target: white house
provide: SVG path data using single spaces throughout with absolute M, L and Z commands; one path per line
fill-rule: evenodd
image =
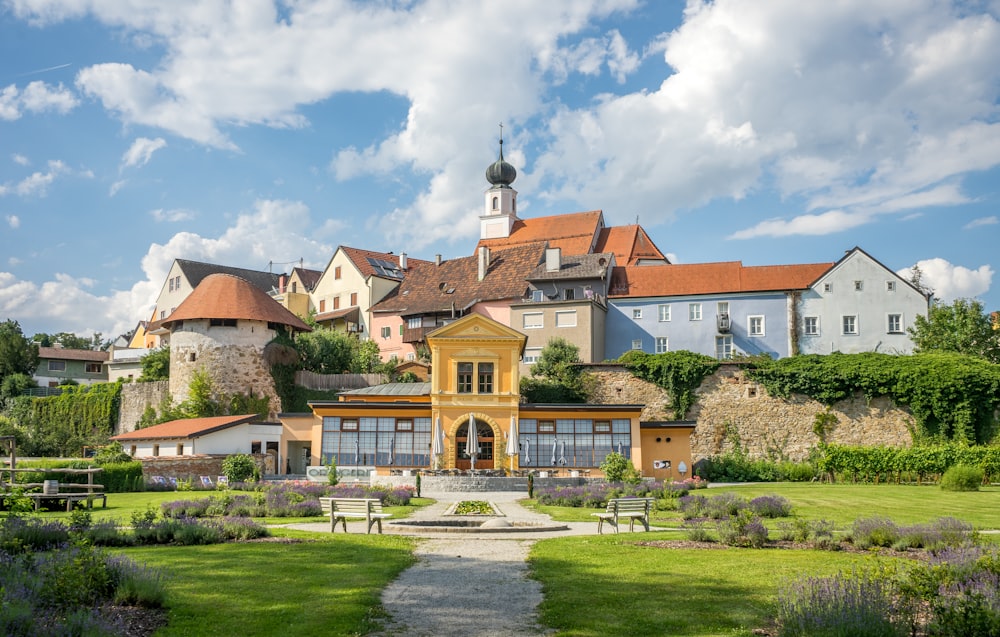
M 175 457 L 201 455 L 268 454 L 273 455 L 273 466 L 278 468 L 278 452 L 282 428 L 280 423 L 258 422 L 259 417 L 255 415 L 232 415 L 176 420 L 114 436 L 110 439 L 120 442 L 127 453 L 137 459 L 156 457 Z
M 856 246 L 800 294 L 795 307 L 795 318 L 798 331 L 798 349 L 801 354 L 856 353 L 867 352 L 912 353 L 913 345 L 907 331 L 917 315 L 927 316 L 929 299 L 910 283 Z

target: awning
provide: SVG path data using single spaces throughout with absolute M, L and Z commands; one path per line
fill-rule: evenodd
M 336 310 L 319 314 L 314 317 L 317 322 L 321 322 L 341 320 L 350 323 L 358 324 L 360 315 L 359 306 L 353 306 L 348 308 Z

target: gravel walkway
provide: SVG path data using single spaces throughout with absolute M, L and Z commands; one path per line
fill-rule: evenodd
M 596 524 L 566 524 L 565 531 L 524 531 L 504 533 L 471 533 L 437 532 L 431 529 L 403 529 L 386 524 L 386 532 L 422 536 L 415 553 L 419 561 L 388 586 L 382 596 L 383 606 L 391 618 L 380 637 L 466 637 L 471 634 L 487 637 L 508 637 L 545 635 L 550 633 L 537 624 L 537 606 L 542 601 L 541 584 L 528 578 L 526 559 L 532 543 L 542 537 L 596 533 Z M 424 493 L 438 502 L 414 513 L 412 520 L 439 520 L 453 503 L 462 500 L 487 500 L 504 514 L 504 520 L 512 524 L 552 525 L 550 517 L 525 509 L 516 501 L 526 496 L 516 492 L 452 493 Z

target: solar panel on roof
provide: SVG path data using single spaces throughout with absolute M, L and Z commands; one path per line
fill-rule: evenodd
M 397 264 L 391 261 L 370 257 L 366 257 L 368 262 L 379 275 L 391 278 L 403 278 L 403 275 Z

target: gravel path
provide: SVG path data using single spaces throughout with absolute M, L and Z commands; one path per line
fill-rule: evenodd
M 500 533 L 435 533 L 431 531 L 397 531 L 422 536 L 415 553 L 419 561 L 388 586 L 382 596 L 383 607 L 391 617 L 380 637 L 466 637 L 470 635 L 489 637 L 509 637 L 550 634 L 537 623 L 537 606 L 542 601 L 541 584 L 528 578 L 526 559 L 531 546 L 538 538 L 572 534 L 595 533 L 595 524 L 570 524 L 565 531 Z M 492 502 L 510 523 L 552 524 L 549 517 L 526 509 L 516 502 L 525 494 L 516 492 L 464 493 L 442 493 L 425 493 L 437 503 L 415 512 L 412 519 L 440 519 L 450 505 L 459 500 L 486 500 Z

